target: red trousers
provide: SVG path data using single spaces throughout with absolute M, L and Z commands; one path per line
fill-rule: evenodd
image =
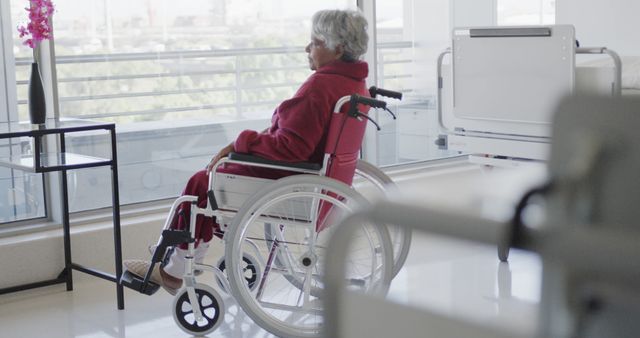
M 197 196 L 197 206 L 204 209 L 207 205 L 207 194 L 209 177 L 206 170 L 202 170 L 197 172 L 190 178 L 181 195 L 188 195 Z M 196 240 L 196 247 L 201 241 L 208 242 L 213 238 L 214 233 L 222 239 L 222 233 L 219 226 L 215 221 L 215 217 L 205 217 L 199 214 L 196 219 L 196 229 L 193 235 Z M 172 224 L 172 228 L 179 230 L 189 229 L 190 220 L 190 203 L 187 202 L 180 205 L 178 209 L 178 220 Z M 186 243 L 179 246 L 183 249 L 188 248 Z
M 197 207 L 204 208 L 207 206 L 209 177 L 206 170 L 200 170 L 191 177 L 183 190 L 182 195 L 188 195 L 197 196 Z M 275 179 L 291 175 L 296 173 L 286 171 L 244 166 L 235 164 L 227 164 L 219 167 L 217 171 L 241 175 Z M 199 214 L 196 219 L 195 231 L 193 235 L 196 240 L 196 246 L 201 242 L 210 242 L 214 235 L 222 239 L 223 233 L 219 224 L 216 223 L 215 217 L 205 217 Z M 190 203 L 184 202 L 178 209 L 178 216 L 177 221 L 172 223 L 171 228 L 179 230 L 189 229 L 190 220 Z M 188 248 L 186 243 L 179 246 L 183 249 Z

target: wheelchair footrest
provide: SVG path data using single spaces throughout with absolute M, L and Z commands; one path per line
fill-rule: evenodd
M 125 270 L 122 275 L 120 280 L 120 284 L 124 286 L 132 289 L 141 293 L 148 295 L 152 295 L 158 291 L 161 286 L 157 284 L 149 281 L 145 284 L 144 279 L 134 274 L 129 271 Z

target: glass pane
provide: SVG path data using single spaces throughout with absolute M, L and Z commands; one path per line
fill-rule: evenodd
M 376 133 L 377 145 L 375 161 L 380 165 L 385 165 L 451 156 L 451 152 L 439 150 L 435 143 L 439 133 L 436 106 L 437 89 L 436 84 L 436 64 L 438 56 L 449 44 L 449 11 L 450 5 L 448 0 L 424 1 L 402 0 L 377 0 L 376 5 L 377 58 L 378 62 L 377 75 L 379 87 L 403 92 L 404 96 L 403 101 L 392 103 L 392 109 L 398 117 L 395 121 L 385 112 L 378 112 L 377 118 L 381 122 L 382 130 Z
M 273 110 L 279 102 L 291 96 L 310 73 L 304 48 L 309 39 L 310 19 L 313 13 L 322 8 L 356 8 L 356 0 L 311 1 L 281 0 L 266 1 L 232 0 L 190 0 L 177 2 L 168 0 L 57 0 L 54 17 L 56 60 L 60 112 L 63 117 L 84 118 L 117 122 L 121 204 L 166 198 L 178 195 L 189 177 L 194 171 L 204 167 L 213 154 L 226 145 L 243 129 L 261 130 L 267 127 Z M 69 181 L 75 197 L 71 204 L 72 212 L 111 205 L 108 196 L 95 198 L 95 191 L 110 191 L 109 173 L 97 170 L 78 170 Z M 91 135 L 69 136 L 68 150 L 90 155 L 92 149 L 102 149 L 108 146 L 108 140 Z M 23 110 L 26 85 L 18 86 Z M 21 52 L 19 62 L 27 62 L 29 56 Z M 12 5 L 23 2 L 12 0 Z
M 13 37 L 13 53 L 15 58 L 16 86 L 18 105 L 18 117 L 20 121 L 25 121 L 29 120 L 27 102 L 27 88 L 30 71 L 30 66 L 33 61 L 33 50 L 29 47 L 23 44 L 24 39 L 19 38 L 19 34 L 17 29 L 12 29 L 11 32 L 3 32 Z M 19 25 L 26 25 L 28 20 L 28 14 L 24 7 L 28 7 L 28 2 L 20 0 L 11 0 L 11 19 L 12 23 L 9 27 L 16 27 Z
M 43 217 L 45 216 L 45 207 L 43 195 L 43 183 L 41 174 L 35 174 L 0 166 L 0 223 L 16 221 L 25 219 Z M 11 144 L 6 140 L 0 140 L 0 158 L 8 158 L 13 155 L 18 154 L 31 154 L 31 141 L 27 138 L 19 138 L 13 139 Z
M 42 178 L 40 174 L 31 174 L 16 170 L 12 170 L 4 168 L 0 168 L 0 189 L 3 193 L 0 196 L 0 223 L 10 222 L 15 221 L 32 218 L 44 217 L 45 211 L 42 187 Z
M 498 0 L 497 5 L 497 21 L 498 25 L 532 25 L 555 24 L 555 0 Z
M 42 175 L 4 167 L 0 165 L 0 223 L 10 222 L 34 218 L 46 217 L 46 210 L 44 200 Z M 0 57 L 0 62 L 6 71 L 12 72 L 14 67 L 10 64 L 6 66 L 6 62 L 11 62 L 10 55 L 12 51 L 16 57 L 20 57 L 30 64 L 32 59 L 32 50 L 22 45 L 18 37 L 17 27 L 19 23 L 26 21 L 27 13 L 23 8 L 28 5 L 28 1 L 11 1 L 9 8 L 9 13 L 1 13 L 3 20 L 10 19 L 10 23 L 0 27 L 0 35 L 4 36 L 13 37 L 14 45 L 8 47 Z M 0 141 L 0 158 L 8 158 L 32 153 L 30 138 L 15 138 L 10 140 L 4 139 Z M 18 91 L 24 101 L 26 97 L 26 83 L 29 67 L 15 67 Z M 9 111 L 5 108 L 1 113 L 0 133 L 8 131 L 6 121 L 10 120 Z M 26 110 L 20 110 L 19 118 L 22 120 L 29 119 Z M 13 104 L 15 97 L 3 97 L 0 102 L 8 102 Z M 0 95 L 11 95 L 13 88 L 6 88 Z M 5 80 L 14 77 L 8 75 Z M 6 86 L 14 86 L 7 82 Z M 15 116 L 11 115 L 11 120 L 15 119 Z

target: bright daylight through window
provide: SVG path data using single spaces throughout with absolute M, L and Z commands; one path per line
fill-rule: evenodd
M 191 174 L 205 165 L 213 153 L 232 140 L 243 129 L 264 130 L 275 107 L 283 100 L 291 96 L 310 73 L 304 48 L 309 39 L 310 19 L 313 13 L 324 8 L 357 8 L 356 0 L 297 1 L 293 0 L 185 0 L 178 6 L 171 0 L 56 0 L 53 19 L 56 81 L 53 85 L 58 99 L 56 107 L 61 117 L 117 122 L 121 205 L 176 197 Z M 431 159 L 451 155 L 433 145 L 439 133 L 436 112 L 436 58 L 449 43 L 455 1 L 368 0 L 362 2 L 376 5 L 375 27 L 377 40 L 375 64 L 369 65 L 379 87 L 403 91 L 404 101 L 389 103 L 399 119 L 393 120 L 385 111 L 373 112 L 383 130 L 369 133 L 365 142 L 364 158 L 378 166 Z M 13 113 L 0 118 L 27 121 L 27 89 L 32 53 L 22 42 L 15 27 L 26 20 L 26 0 L 11 0 L 3 5 L 3 36 L 13 38 L 12 50 L 5 50 L 3 61 L 15 86 L 3 93 Z M 0 194 L 0 222 L 46 216 L 44 190 L 41 175 L 0 168 L 0 191 L 7 192 Z M 109 168 L 96 168 L 68 172 L 70 208 L 72 212 L 100 208 L 111 205 Z M 537 24 L 550 22 L 554 14 L 553 0 L 510 1 L 487 1 L 497 24 Z M 68 151 L 109 157 L 109 139 L 103 135 L 86 133 L 70 136 L 67 142 Z M 29 146 L 20 142 L 11 146 L 0 144 L 2 155 Z

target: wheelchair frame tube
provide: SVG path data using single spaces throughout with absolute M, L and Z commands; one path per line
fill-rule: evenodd
M 185 257 L 185 268 L 183 280 L 184 280 L 187 291 L 188 297 L 193 309 L 196 321 L 200 321 L 203 317 L 195 290 L 195 278 L 193 274 L 194 264 L 195 241 L 190 241 L 188 244 L 188 256 Z M 197 215 L 203 210 L 197 207 L 197 201 L 192 201 L 190 209 L 190 226 L 189 224 L 191 239 L 195 239 L 194 232 L 195 234 L 196 221 Z
M 174 217 L 178 207 L 183 203 L 187 202 L 192 203 L 197 201 L 197 197 L 195 196 L 188 195 L 185 195 L 178 197 L 173 203 L 170 210 L 169 215 L 166 220 L 164 225 L 163 230 L 168 230 Z M 162 241 L 162 236 L 160 236 L 155 246 L 159 246 Z
M 225 157 L 219 160 L 214 166 L 209 174 L 213 173 L 215 175 L 217 168 L 221 165 L 225 163 L 232 163 L 244 165 L 249 166 L 261 167 L 273 169 L 278 169 L 282 170 L 298 172 L 303 173 L 314 174 L 318 175 L 320 171 L 316 170 L 304 169 L 292 167 L 282 166 L 272 164 L 268 164 L 252 162 L 248 162 L 235 160 L 231 160 Z M 210 188 L 212 188 L 214 179 L 210 177 Z

